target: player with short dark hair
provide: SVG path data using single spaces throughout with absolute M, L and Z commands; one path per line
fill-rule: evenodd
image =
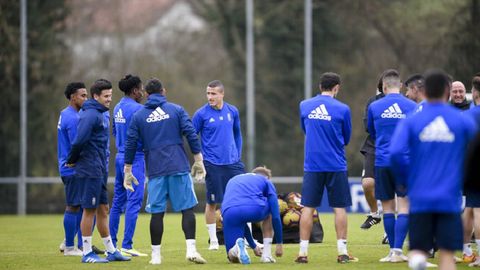
M 117 150 L 115 161 L 115 166 L 116 174 L 114 187 L 114 191 L 110 213 L 110 230 L 114 246 L 117 246 L 117 235 L 120 219 L 120 215 L 125 211 L 125 217 L 124 236 L 121 251 L 132 256 L 149 256 L 133 248 L 133 238 L 135 231 L 137 219 L 142 205 L 144 194 L 145 174 L 144 167 L 145 169 L 144 155 L 141 143 L 139 141 L 132 167 L 132 172 L 140 183 L 134 192 L 125 189 L 123 185 L 124 174 L 123 173 L 124 163 L 125 143 L 127 135 L 127 130 L 132 118 L 133 114 L 143 106 L 140 103 L 144 95 L 142 82 L 138 76 L 128 74 L 118 82 L 119 88 L 125 95 L 115 107 L 114 110 L 113 133 Z
M 217 250 L 219 246 L 216 234 L 215 214 L 216 206 L 222 203 L 226 185 L 231 178 L 237 175 L 245 172 L 244 165 L 241 160 L 242 146 L 242 139 L 239 114 L 238 109 L 234 106 L 224 101 L 225 90 L 223 83 L 217 79 L 207 84 L 206 93 L 208 103 L 197 110 L 193 116 L 192 120 L 197 133 L 201 136 L 202 150 L 206 172 L 206 197 L 207 201 L 205 209 L 205 219 L 210 241 L 209 250 Z
M 312 98 L 300 102 L 300 117 L 302 130 L 305 134 L 305 146 L 304 175 L 302 189 L 302 203 L 304 207 L 300 221 L 300 250 L 295 262 L 308 263 L 308 246 L 313 223 L 313 214 L 316 207 L 320 206 L 325 186 L 327 188 L 329 204 L 333 208 L 335 215 L 335 225 L 337 240 L 337 249 L 338 253 L 337 262 L 344 263 L 358 261 L 355 257 L 349 255 L 347 248 L 347 217 L 346 208 L 352 204 L 347 172 L 347 165 L 344 148 L 349 142 L 351 134 L 351 119 L 350 110 L 348 106 L 335 99 L 340 89 L 340 75 L 330 72 L 321 75 L 320 82 L 320 94 Z
M 84 102 L 80 116 L 77 131 L 77 135 L 73 143 L 66 162 L 66 166 L 71 167 L 75 167 L 76 175 L 83 183 L 83 190 L 82 203 L 83 213 L 81 227 L 83 242 L 83 252 L 82 263 L 106 263 L 110 261 L 127 261 L 131 259 L 121 255 L 119 251 L 114 248 L 110 235 L 108 222 L 107 171 L 107 144 L 109 137 L 109 123 L 103 114 L 109 110 L 112 96 L 112 85 L 108 80 L 100 79 L 95 82 L 90 89 L 91 94 L 93 98 Z M 92 229 L 95 216 L 96 217 L 97 227 L 107 251 L 107 259 L 101 258 L 92 251 Z
M 410 116 L 399 123 L 392 138 L 389 149 L 392 167 L 395 172 L 397 184 L 407 191 L 410 207 L 409 227 L 410 251 L 409 265 L 411 269 L 423 269 L 427 267 L 426 257 L 427 253 L 433 246 L 434 238 L 440 250 L 440 269 L 455 269 L 455 263 L 453 259 L 454 251 L 462 249 L 462 237 L 461 206 L 462 196 L 461 192 L 464 157 L 468 143 L 474 135 L 476 130 L 475 123 L 470 118 L 462 116 L 460 112 L 447 104 L 450 87 L 448 76 L 442 71 L 432 70 L 425 73 L 425 83 L 427 102 L 421 111 Z
M 127 132 L 127 138 L 125 144 L 124 165 L 124 187 L 128 190 L 134 192 L 133 184 L 140 184 L 131 171 L 139 141 L 143 146 L 148 177 L 148 197 L 146 207 L 146 212 L 151 213 L 150 230 L 152 253 L 151 264 L 161 264 L 161 242 L 163 234 L 163 220 L 168 200 L 174 212 L 182 211 L 182 229 L 185 235 L 187 248 L 186 257 L 189 261 L 200 264 L 207 263 L 197 251 L 195 239 L 196 219 L 192 208 L 198 204 L 193 187 L 192 179 L 189 173 L 189 162 L 183 146 L 183 137 L 186 137 L 195 161 L 192 167 L 192 174 L 196 180 L 201 180 L 205 175 L 205 169 L 203 165 L 203 159 L 198 138 L 188 114 L 181 106 L 167 101 L 166 96 L 166 90 L 158 79 L 152 78 L 145 84 L 145 89 L 148 94 L 148 99 L 145 105 L 134 114 Z
M 79 111 L 84 103 L 87 99 L 87 91 L 83 82 L 71 82 L 66 87 L 64 92 L 65 96 L 69 101 L 69 105 L 65 109 L 61 111 L 57 127 L 57 152 L 59 172 L 64 185 L 66 205 L 63 222 L 65 234 L 65 238 L 63 252 L 65 256 L 81 256 L 84 254 L 79 250 L 75 249 L 74 244 L 74 239 L 76 233 L 77 235 L 78 247 L 82 247 L 82 242 L 80 229 L 80 225 L 82 212 L 80 207 L 81 203 L 81 181 L 75 177 L 75 168 L 69 168 L 64 166 L 68 154 L 72 144 L 76 136 L 79 116 Z
M 274 186 L 270 180 L 271 176 L 271 171 L 265 167 L 257 167 L 251 173 L 241 174 L 234 177 L 227 184 L 222 205 L 223 228 L 225 239 L 225 245 L 229 261 L 235 263 L 250 264 L 250 258 L 246 249 L 244 237 L 246 238 L 250 246 L 254 251 L 255 255 L 261 256 L 261 263 L 273 263 L 276 261 L 271 254 L 271 247 L 274 239 L 277 245 L 275 255 L 278 257 L 283 255 L 282 221 L 281 221 L 276 191 Z M 263 253 L 253 240 L 250 230 L 247 223 L 262 222 L 263 244 Z
M 424 87 L 424 79 L 422 75 L 420 74 L 412 74 L 404 83 L 404 84 L 407 90 L 405 96 L 418 104 L 423 103 L 421 102 L 425 100 Z
M 403 255 L 402 249 L 404 240 L 407 234 L 408 226 L 408 201 L 405 197 L 405 193 L 400 191 L 395 188 L 395 181 L 390 164 L 388 148 L 391 142 L 391 137 L 397 124 L 409 114 L 414 111 L 416 104 L 399 93 L 402 85 L 398 71 L 391 69 L 384 72 L 382 81 L 385 97 L 374 102 L 368 107 L 368 131 L 375 143 L 375 198 L 381 201 L 383 210 L 384 226 L 388 239 L 391 250 L 385 258 L 380 259 L 380 262 L 396 262 L 407 261 L 407 257 Z M 398 213 L 398 217 L 394 217 L 396 209 Z M 397 205 L 395 201 L 395 195 L 397 195 Z

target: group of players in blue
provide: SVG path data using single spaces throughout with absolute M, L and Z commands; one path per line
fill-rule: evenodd
M 166 90 L 158 79 L 149 79 L 144 87 L 138 76 L 128 75 L 119 81 L 119 89 L 126 94 L 114 108 L 113 132 L 117 152 L 115 160 L 116 176 L 109 223 L 107 194 L 109 119 L 108 113 L 112 94 L 112 83 L 103 79 L 96 81 L 90 89 L 92 99 L 87 100 L 87 92 L 83 83 L 70 83 L 64 93 L 71 103 L 60 115 L 58 130 L 59 168 L 66 192 L 65 231 L 65 255 L 82 255 L 82 262 L 99 263 L 130 260 L 130 256 L 148 256 L 133 248 L 133 237 L 146 186 L 148 193 L 146 211 L 150 214 L 151 264 L 160 264 L 164 214 L 168 200 L 173 211 L 182 212 L 182 227 L 186 240 L 186 260 L 201 264 L 207 262 L 196 250 L 195 235 L 196 222 L 193 208 L 197 203 L 192 176 L 197 182 L 205 178 L 207 197 L 205 216 L 212 251 L 219 248 L 215 224 L 216 204 L 222 204 L 223 227 L 227 257 L 231 263 L 251 263 L 246 247 L 250 246 L 263 264 L 276 262 L 271 253 L 272 244 L 276 242 L 275 256 L 283 256 L 282 227 L 275 188 L 270 180 L 271 172 L 265 167 L 258 167 L 246 174 L 241 158 L 242 143 L 238 109 L 223 101 L 225 90 L 221 81 L 212 81 L 207 86 L 207 104 L 203 106 L 191 118 L 181 106 L 167 101 Z M 381 77 L 381 90 L 386 96 L 368 105 L 367 128 L 375 147 L 375 198 L 382 202 L 384 226 L 392 250 L 381 262 L 409 261 L 411 269 L 423 269 L 429 265 L 426 261 L 427 252 L 436 245 L 440 250 L 440 265 L 446 269 L 453 269 L 453 251 L 462 248 L 461 198 L 463 162 L 468 142 L 474 137 L 477 127 L 473 119 L 447 104 L 453 81 L 443 71 L 432 70 L 419 79 L 424 87 L 422 94 L 427 98 L 418 105 L 401 94 L 402 83 L 397 70 L 386 70 Z M 351 117 L 349 107 L 335 99 L 341 87 L 340 75 L 325 72 L 320 79 L 320 94 L 300 103 L 300 119 L 305 138 L 304 176 L 302 190 L 303 211 L 300 222 L 300 242 L 297 263 L 308 263 L 308 248 L 315 208 L 319 206 L 326 187 L 329 204 L 334 210 L 338 257 L 337 262 L 342 263 L 359 261 L 347 251 L 347 208 L 352 204 L 348 180 L 345 148 L 351 137 Z M 91 247 L 94 220 L 106 248 L 106 259 L 99 257 Z M 250 222 L 263 221 L 263 248 L 252 238 Z M 125 231 L 121 250 L 117 248 L 118 225 L 121 213 L 125 213 Z M 402 246 L 408 231 L 410 234 L 410 259 L 403 255 Z M 184 136 L 195 159 L 191 169 L 183 144 Z M 74 248 L 74 237 L 81 230 L 81 234 L 82 252 Z M 370 226 L 379 222 L 379 217 L 370 218 Z M 146 90 L 147 98 L 145 105 L 140 104 Z

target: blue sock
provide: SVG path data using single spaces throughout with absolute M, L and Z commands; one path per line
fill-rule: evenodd
M 75 214 L 77 214 L 76 225 L 77 242 L 77 246 L 80 250 L 83 246 L 82 234 L 81 231 L 80 226 L 82 218 L 83 212 L 83 211 L 80 207 L 80 210 Z
M 392 213 L 386 213 L 383 215 L 384 221 L 384 228 L 387 235 L 387 237 L 389 241 L 390 248 L 393 248 L 394 243 L 395 239 L 395 222 L 396 224 L 395 215 Z
M 74 240 L 76 229 L 75 231 L 76 225 L 76 214 L 75 212 L 65 211 L 64 214 L 64 218 L 63 222 L 65 233 L 65 243 L 66 247 L 73 247 L 74 245 Z
M 96 215 L 95 215 L 93 220 L 92 231 L 92 236 L 94 231 L 95 230 L 96 220 Z
M 406 237 L 408 230 L 408 214 L 399 214 L 396 221 L 395 226 L 395 240 L 394 245 L 393 247 L 397 249 L 402 249 L 404 241 Z

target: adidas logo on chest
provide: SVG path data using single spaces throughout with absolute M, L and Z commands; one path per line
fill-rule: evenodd
M 160 107 L 157 107 L 149 116 L 146 120 L 147 123 L 149 123 L 161 121 L 170 118 L 169 114 L 165 113 Z
M 390 106 L 381 114 L 381 118 L 396 118 L 401 119 L 406 118 L 406 115 L 404 114 L 403 113 L 398 104 L 399 103 L 394 103 L 394 104 Z
M 118 109 L 120 110 L 115 114 L 114 119 L 115 123 L 126 123 L 126 119 L 123 117 L 123 113 L 122 109 Z
M 322 120 L 331 121 L 331 117 L 326 109 L 325 105 L 323 104 L 322 104 L 316 108 L 317 109 L 312 110 L 310 114 L 308 115 L 308 119 L 313 119 Z

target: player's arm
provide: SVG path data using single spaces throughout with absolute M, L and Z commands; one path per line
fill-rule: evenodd
M 276 245 L 281 244 L 283 243 L 282 222 L 280 216 L 278 201 L 278 199 L 275 188 L 271 182 L 272 181 L 267 181 L 267 200 L 269 205 L 272 218 L 272 225 L 274 232 L 274 241 L 278 244 Z
M 86 111 L 84 117 L 80 117 L 77 129 L 76 136 L 72 144 L 72 147 L 67 158 L 66 165 L 72 168 L 80 156 L 80 153 L 86 143 L 90 138 L 92 131 L 93 127 L 98 120 L 98 117 L 89 117 L 90 112 Z
M 182 135 L 186 137 L 188 143 L 191 151 L 193 155 L 200 153 L 201 151 L 200 144 L 196 130 L 191 121 L 186 111 L 182 108 L 181 107 L 178 111 Z
M 248 225 L 245 225 L 244 230 L 244 236 L 247 241 L 249 245 L 252 249 L 255 249 L 257 246 L 253 238 L 252 233 L 249 228 Z
M 342 128 L 344 140 L 344 145 L 348 145 L 349 142 L 351 137 L 352 124 L 351 123 L 351 115 L 350 110 L 348 107 L 344 115 L 343 127 Z
M 132 166 L 135 156 L 137 145 L 137 143 L 140 138 L 139 133 L 139 129 L 138 124 L 134 117 L 133 117 L 131 122 L 127 130 L 127 136 L 125 144 L 124 165 L 124 179 L 123 184 L 124 188 L 132 192 L 134 192 L 133 184 L 138 185 L 139 183 L 135 177 L 132 172 Z
M 242 150 L 242 138 L 240 121 L 239 114 L 237 110 L 235 110 L 234 115 L 233 132 L 234 138 L 238 153 L 239 158 L 241 158 Z
M 409 167 L 409 130 L 407 121 L 403 120 L 398 123 L 393 135 L 391 141 L 389 148 L 391 163 L 391 167 L 394 173 L 397 186 L 402 188 L 407 188 L 407 182 Z
M 300 104 L 300 110 L 299 108 L 300 114 L 300 121 L 302 130 L 305 135 L 306 133 L 304 121 L 304 119 L 302 115 L 302 109 Z
M 199 109 L 193 116 L 192 118 L 192 122 L 195 129 L 198 135 L 200 134 L 203 128 L 203 122 L 200 111 Z
M 374 121 L 373 112 L 371 107 L 370 105 L 368 109 L 367 124 L 367 130 L 371 137 L 374 142 L 376 138 L 376 134 L 374 125 Z

